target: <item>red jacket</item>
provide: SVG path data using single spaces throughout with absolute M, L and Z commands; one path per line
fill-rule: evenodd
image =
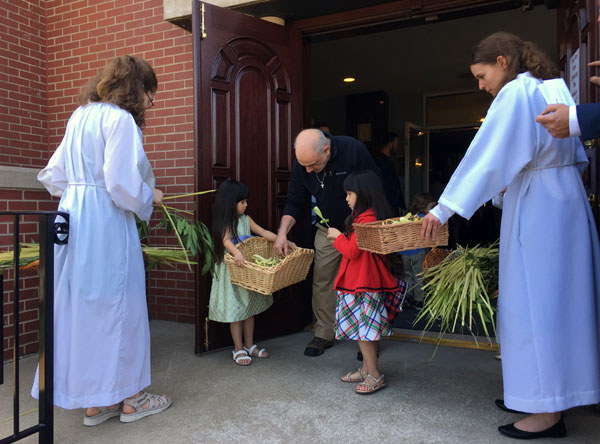
M 342 234 L 335 239 L 334 246 L 342 255 L 339 271 L 334 283 L 334 288 L 345 293 L 366 292 L 398 292 L 398 282 L 388 269 L 387 263 L 383 257 L 358 248 L 355 233 L 351 232 L 348 238 Z M 373 222 L 377 220 L 372 208 L 356 216 L 354 222 L 359 223 Z

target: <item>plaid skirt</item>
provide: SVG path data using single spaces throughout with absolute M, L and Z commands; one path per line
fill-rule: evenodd
M 376 341 L 380 340 L 382 336 L 388 336 L 392 334 L 392 328 L 388 319 L 388 315 L 383 300 L 383 295 L 376 292 L 372 293 L 368 292 L 351 294 L 338 291 L 336 312 L 335 333 L 336 339 L 356 340 L 365 341 Z

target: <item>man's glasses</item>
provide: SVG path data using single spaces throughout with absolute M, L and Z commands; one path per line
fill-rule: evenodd
M 146 92 L 147 98 L 148 96 L 149 103 L 150 104 L 146 106 L 146 109 L 152 108 L 154 106 L 154 102 L 152 98 L 149 96 L 148 92 Z

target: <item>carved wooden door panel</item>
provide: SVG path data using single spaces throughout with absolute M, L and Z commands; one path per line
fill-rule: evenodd
M 262 227 L 276 232 L 285 200 L 293 160 L 292 143 L 302 124 L 301 81 L 301 37 L 299 31 L 210 5 L 195 1 L 193 5 L 194 65 L 195 75 L 194 97 L 196 113 L 197 184 L 200 190 L 215 188 L 227 178 L 239 180 L 249 188 L 250 194 L 247 213 Z M 300 284 L 276 293 L 274 306 L 256 318 L 256 335 L 259 339 L 301 330 L 307 322 L 306 313 L 310 313 L 310 293 Z M 196 351 L 200 352 L 229 345 L 231 341 L 229 326 L 207 320 L 211 278 L 198 278 L 196 337 Z M 211 199 L 198 198 L 198 208 L 201 219 L 207 222 L 211 220 Z
M 579 103 L 597 102 L 600 98 L 598 87 L 588 82 L 591 75 L 599 75 L 599 68 L 587 67 L 588 63 L 600 59 L 598 48 L 598 11 L 597 0 L 579 0 L 577 1 L 561 1 L 558 11 L 558 35 L 559 65 L 562 75 L 570 86 L 574 79 L 579 84 Z M 600 186 L 598 179 L 598 170 L 600 166 L 600 159 L 599 152 L 600 140 L 585 141 L 586 151 L 590 164 L 584 174 L 584 181 L 597 225 L 599 224 L 598 197 Z

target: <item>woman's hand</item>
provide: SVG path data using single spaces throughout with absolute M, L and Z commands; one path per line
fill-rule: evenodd
M 328 231 L 327 238 L 333 240 L 335 240 L 338 236 L 342 234 L 338 229 L 331 227 L 327 229 L 329 230 Z
M 238 266 L 240 267 L 244 265 L 245 259 L 242 253 L 238 249 L 238 251 L 234 256 L 234 263 Z
M 154 203 L 155 205 L 159 205 L 162 204 L 163 200 L 164 193 L 160 190 L 155 188 L 153 188 L 154 198 Z
M 297 248 L 297 245 L 293 242 L 288 240 L 287 243 L 288 251 L 292 251 Z
M 423 220 L 420 236 L 426 240 L 433 240 L 438 234 L 441 227 L 441 223 L 432 213 L 428 213 Z

